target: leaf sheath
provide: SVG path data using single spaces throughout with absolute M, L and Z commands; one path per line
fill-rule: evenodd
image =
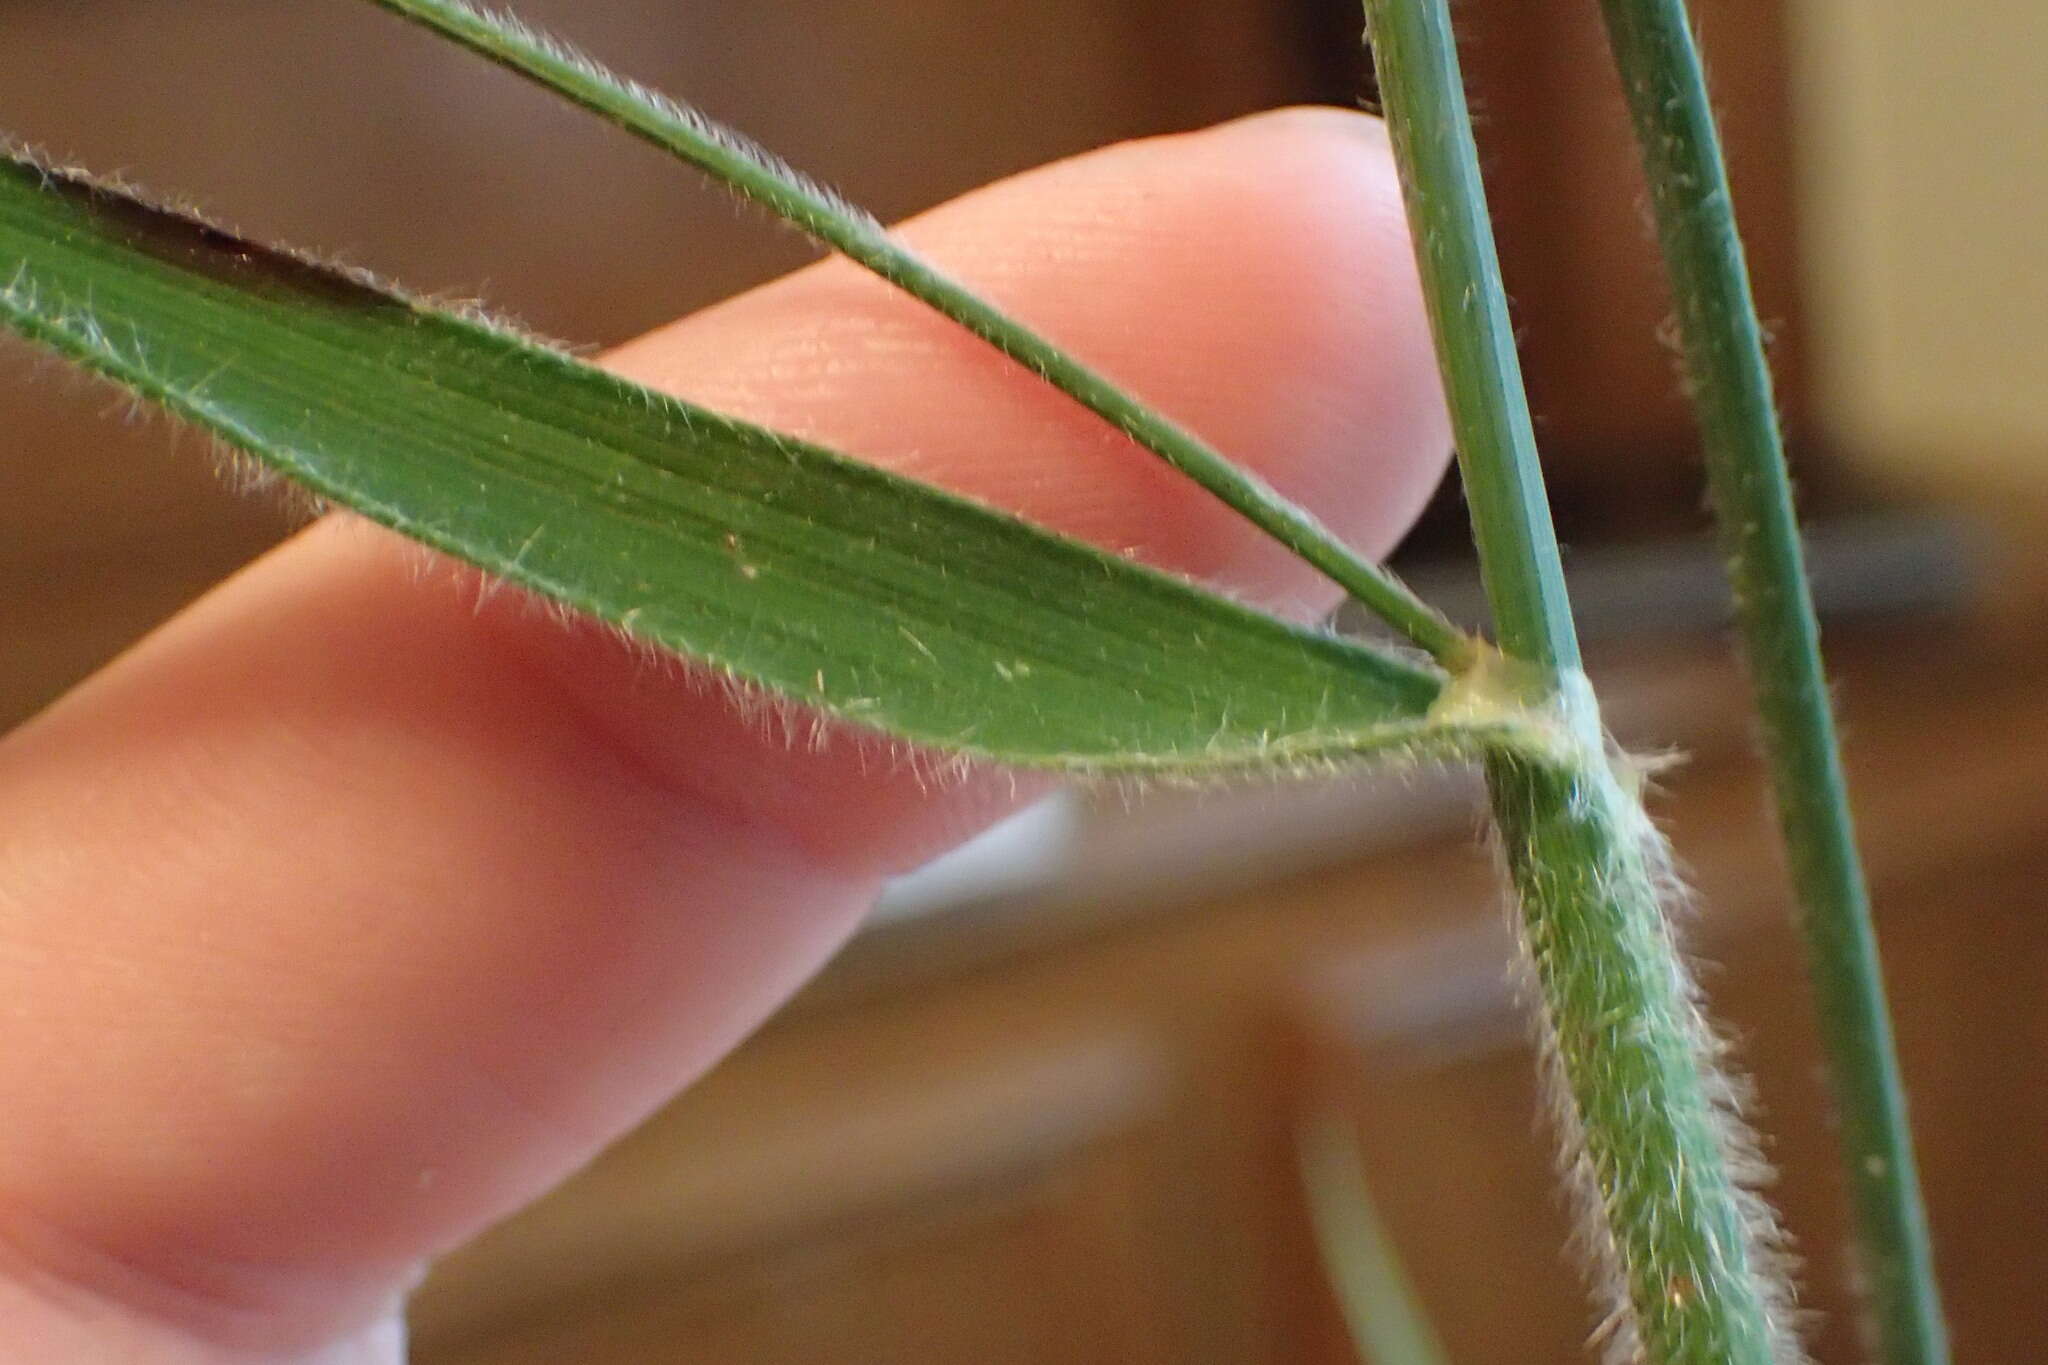
M 1608 1316 L 1609 1360 L 1664 1365 L 1787 1365 L 1800 1357 L 1789 1335 L 1770 1212 L 1739 1181 L 1756 1161 L 1752 1143 L 1724 1093 L 1711 1038 L 1666 917 L 1671 884 L 1659 839 L 1632 792 L 1596 752 L 1573 764 L 1543 764 L 1501 756 L 1487 764 L 1493 804 L 1542 1018 L 1541 1032 L 1563 1146 L 1563 1168 L 1581 1203 L 1582 1237 Z

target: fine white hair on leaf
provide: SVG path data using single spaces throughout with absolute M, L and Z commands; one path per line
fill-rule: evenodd
M 217 479 L 235 495 L 262 497 L 277 506 L 288 521 L 294 524 L 308 523 L 328 511 L 327 501 L 312 490 L 284 475 L 271 465 L 220 439 L 209 437 L 207 444 L 210 461 Z M 154 411 L 145 405 L 144 414 Z
M 78 388 L 82 393 L 106 395 L 109 416 L 118 418 L 122 425 L 146 431 L 161 427 L 166 435 L 166 449 L 174 454 L 190 434 L 202 439 L 207 460 L 217 480 L 234 496 L 256 496 L 271 502 L 288 525 L 310 522 L 328 510 L 327 500 L 256 456 L 197 425 L 174 415 L 134 388 L 87 367 L 38 348 L 19 349 L 11 345 L 6 349 L 10 360 L 18 354 L 36 380 Z M 33 287 L 18 280 L 8 288 L 25 296 Z M 146 357 L 146 349 L 138 337 L 131 349 Z M 92 328 L 104 341 L 104 330 Z

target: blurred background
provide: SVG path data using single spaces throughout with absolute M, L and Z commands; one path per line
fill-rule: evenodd
M 1160 798 L 1064 798 L 906 884 L 829 973 L 726 1065 L 554 1197 L 445 1264 L 417 1300 L 421 1362 L 1353 1361 L 1310 1214 L 1329 1163 L 1303 1162 L 1304 1131 L 1356 1148 L 1456 1362 L 1566 1362 L 1592 1358 L 1505 964 L 1508 950 L 1466 778 L 1433 775 Z M 1708 0 L 1698 5 L 1814 543 L 1959 1361 L 2019 1361 L 2048 1329 L 2040 1279 L 2048 1120 L 2048 727 L 2038 610 L 2048 578 L 2048 300 L 2037 242 L 2048 219 L 2048 10 L 2019 0 Z M 360 5 L 259 0 L 0 0 L 0 126 L 61 156 L 187 196 L 252 233 L 334 252 L 426 290 L 487 299 L 550 336 L 614 342 L 809 259 L 807 248 L 620 136 Z M 1858 1359 L 1827 1107 L 1703 519 L 1695 441 L 1660 333 L 1667 310 L 1643 221 L 1641 188 L 1589 0 L 1466 0 L 1458 14 L 1545 453 L 1599 675 L 1624 740 L 1686 751 L 1660 806 L 1707 904 L 1693 929 L 1710 993 L 1754 1072 L 1825 1362 Z M 524 0 L 525 15 L 736 124 L 888 218 L 1061 154 L 1289 102 L 1370 98 L 1351 0 L 791 0 L 775 5 L 645 0 Z M 198 447 L 8 344 L 0 348 L 0 722 L 14 724 L 289 529 L 275 506 L 224 491 Z M 1455 611 L 1474 609 L 1460 501 L 1450 486 L 1401 555 L 1404 568 Z

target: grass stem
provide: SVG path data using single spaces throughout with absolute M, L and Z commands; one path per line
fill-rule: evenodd
M 1548 764 L 1501 756 L 1487 767 L 1505 863 L 1517 895 L 1534 996 L 1542 1002 L 1546 1067 L 1563 1148 L 1563 1167 L 1584 1221 L 1580 1234 L 1601 1299 L 1610 1360 L 1643 1365 L 1793 1365 L 1800 1357 L 1790 1342 L 1769 1213 L 1737 1180 L 1755 1160 L 1753 1141 L 1728 1106 L 1716 1054 L 1666 915 L 1670 883 L 1662 846 L 1636 795 L 1596 750 L 1575 763 Z
M 1771 1365 L 1797 1357 L 1785 1331 L 1768 1214 L 1738 1179 L 1752 1151 L 1724 1096 L 1715 1052 L 1665 914 L 1669 883 L 1659 841 L 1631 781 L 1606 752 L 1596 706 L 1584 681 L 1519 371 L 1446 0 L 1365 0 L 1368 24 L 1452 409 L 1482 571 L 1506 654 L 1534 671 L 1567 745 L 1556 761 L 1501 752 L 1486 765 L 1489 787 L 1541 1018 L 1566 1162 L 1586 1217 L 1585 1239 L 1607 1307 L 1612 1358 L 1656 1365 Z
M 1703 437 L 1712 502 L 1734 585 L 1740 633 L 1747 654 L 1832 1082 L 1842 1119 L 1842 1151 L 1856 1217 L 1857 1239 L 1881 1357 L 1889 1365 L 1942 1365 L 1948 1354 L 1866 887 L 1857 852 L 1766 358 L 1703 73 L 1682 0 L 1602 0 L 1607 29 L 1640 144 L 1676 305 L 1681 350 Z
M 1545 490 L 1447 14 L 1434 0 L 1366 0 L 1381 89 L 1399 164 L 1448 399 L 1459 462 L 1478 546 L 1483 580 L 1502 650 L 1512 657 L 1564 673 L 1578 668 L 1579 654 Z

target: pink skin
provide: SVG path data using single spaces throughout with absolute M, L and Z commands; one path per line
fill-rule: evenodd
M 0 745 L 0 991 L 12 1044 L 0 1053 L 0 1356 L 41 1361 L 398 1360 L 394 1307 L 422 1263 L 539 1194 L 731 1049 L 845 940 L 885 876 L 971 834 L 1038 785 L 986 770 L 932 785 L 873 739 L 840 734 L 821 751 L 796 746 L 678 668 L 650 665 L 591 627 L 563 627 L 507 593 L 479 605 L 475 586 L 361 522 L 332 517 L 265 557 Z M 1295 111 L 1097 152 L 995 185 L 907 224 L 913 243 L 1250 465 L 1369 552 L 1388 549 L 1441 475 L 1448 440 L 1385 140 L 1376 122 L 1336 111 Z M 1332 605 L 1332 589 L 1155 462 L 981 346 L 842 262 L 827 262 L 626 345 L 606 363 L 647 383 L 809 436 L 1305 617 Z

